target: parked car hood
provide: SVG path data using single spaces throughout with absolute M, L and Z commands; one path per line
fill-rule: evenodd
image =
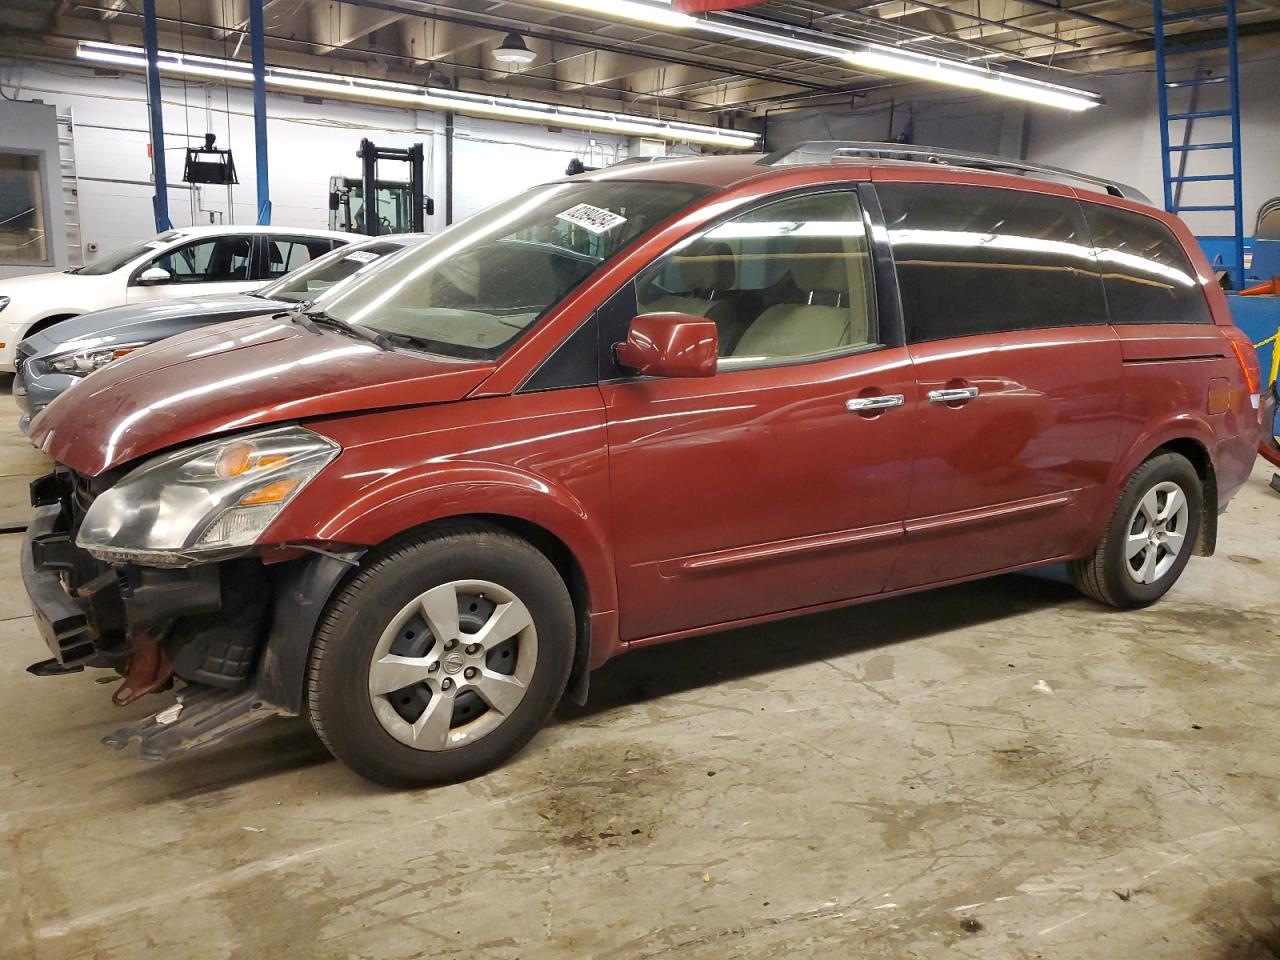
M 104 295 L 117 294 L 121 301 L 124 297 L 124 285 L 117 274 L 85 275 L 56 271 L 50 271 L 0 279 L 0 294 L 11 298 L 14 306 L 28 312 L 38 303 L 42 308 L 54 303 L 58 309 L 82 309 Z
M 265 424 L 390 407 L 447 402 L 463 398 L 491 373 L 492 362 L 456 362 L 403 351 L 385 351 L 366 341 L 324 327 L 312 333 L 287 318 L 258 317 L 195 330 L 136 351 L 93 374 L 55 400 L 31 422 L 31 441 L 49 456 L 83 474 L 96 475 L 158 450 L 225 432 Z
M 295 304 L 270 300 L 245 294 L 198 297 L 176 300 L 160 300 L 124 305 L 91 312 L 61 322 L 32 335 L 22 342 L 30 354 L 39 356 L 111 344 L 153 342 L 173 332 L 169 325 L 179 321 L 195 321 L 201 325 L 294 308 Z

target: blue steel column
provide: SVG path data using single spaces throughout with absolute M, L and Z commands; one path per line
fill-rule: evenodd
M 1153 9 L 1153 23 L 1155 34 L 1154 46 L 1156 60 L 1159 124 L 1164 201 L 1164 210 L 1172 212 L 1175 208 L 1174 189 L 1171 166 L 1169 124 L 1168 89 L 1165 56 L 1165 44 L 1163 10 L 1163 0 L 1154 0 Z
M 143 35 L 147 66 L 148 103 L 155 192 L 153 199 L 153 209 L 157 233 L 172 229 L 172 223 L 169 217 L 161 92 L 158 64 L 158 49 L 157 22 L 155 0 L 144 0 Z
M 257 224 L 269 226 L 271 219 L 271 204 L 269 190 L 267 140 L 267 124 L 265 90 L 265 55 L 263 5 L 262 0 L 249 0 L 251 53 L 253 70 L 253 100 L 255 139 L 255 157 L 257 192 Z
M 1244 233 L 1245 229 L 1243 215 L 1242 150 L 1240 120 L 1240 81 L 1238 51 L 1237 16 L 1237 0 L 1226 0 L 1229 68 L 1231 75 L 1229 92 L 1232 145 L 1234 222 L 1233 279 L 1236 289 L 1243 289 L 1245 283 L 1244 260 Z

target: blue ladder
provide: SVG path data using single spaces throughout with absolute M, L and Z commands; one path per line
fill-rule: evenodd
M 1244 229 L 1240 121 L 1240 94 L 1237 31 L 1236 0 L 1225 0 L 1224 4 L 1165 14 L 1163 0 L 1154 0 L 1155 47 L 1159 101 L 1162 166 L 1165 210 L 1176 213 L 1232 212 L 1234 217 L 1233 262 L 1227 265 L 1234 288 L 1241 289 L 1244 284 Z M 1166 74 L 1166 58 L 1172 54 L 1226 50 L 1228 58 L 1228 72 L 1221 76 L 1169 81 Z M 1166 40 L 1166 27 L 1171 24 L 1226 15 L 1225 35 L 1219 40 L 1179 44 L 1176 37 Z M 1209 203 L 1183 204 L 1181 198 L 1183 183 L 1231 183 L 1232 203 Z M 1185 175 L 1188 155 L 1198 151 L 1231 152 L 1231 171 Z M 1194 121 L 1214 118 L 1230 118 L 1230 139 L 1197 143 L 1190 140 Z M 1197 109 L 1201 88 L 1216 89 L 1225 85 L 1228 92 L 1228 106 L 1209 109 Z M 1190 101 L 1186 109 L 1170 112 L 1170 93 L 1189 92 Z M 1171 144 L 1170 127 L 1171 123 L 1183 123 L 1181 142 Z

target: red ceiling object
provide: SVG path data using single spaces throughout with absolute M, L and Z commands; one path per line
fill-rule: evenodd
M 695 13 L 719 10 L 726 10 L 750 7 L 764 2 L 764 0 L 674 0 L 674 10 L 685 13 Z

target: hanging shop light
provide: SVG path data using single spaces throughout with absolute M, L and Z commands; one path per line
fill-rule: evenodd
M 524 39 L 520 34 L 512 32 L 506 35 L 501 45 L 493 51 L 493 57 L 500 62 L 509 64 L 524 65 L 531 63 L 536 59 L 536 55 L 526 44 Z

